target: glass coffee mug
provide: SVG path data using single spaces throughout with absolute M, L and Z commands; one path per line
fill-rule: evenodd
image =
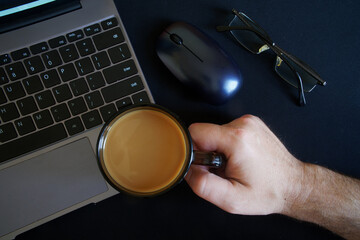
M 160 194 L 169 190 L 183 180 L 191 164 L 197 164 L 206 165 L 212 167 L 221 167 L 224 160 L 224 155 L 213 152 L 204 152 L 193 150 L 192 140 L 188 130 L 175 114 L 164 108 L 155 104 L 146 104 L 142 105 L 135 105 L 121 111 L 104 126 L 99 136 L 97 146 L 97 156 L 100 168 L 107 181 L 118 191 L 137 196 L 152 196 Z

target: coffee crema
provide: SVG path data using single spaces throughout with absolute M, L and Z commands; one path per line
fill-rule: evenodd
M 110 128 L 106 133 L 103 151 L 103 163 L 107 172 L 114 181 L 127 191 L 145 194 L 163 190 L 171 186 L 181 175 L 186 170 L 188 149 L 189 145 L 186 136 L 181 127 L 173 117 L 167 114 L 157 110 L 147 109 L 136 109 L 120 115 L 116 118 L 114 123 L 110 123 Z

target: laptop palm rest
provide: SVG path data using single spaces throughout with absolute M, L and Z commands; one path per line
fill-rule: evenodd
M 3 170 L 0 173 L 0 211 L 2 218 L 7 220 L 0 223 L 0 236 L 4 235 L 10 230 L 15 230 L 37 220 L 41 219 L 108 190 L 107 186 L 98 168 L 95 156 L 89 141 L 86 137 L 77 141 L 38 156 L 34 158 Z

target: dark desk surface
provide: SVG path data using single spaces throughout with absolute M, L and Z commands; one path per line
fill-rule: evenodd
M 360 178 L 360 62 L 358 45 L 360 41 L 360 1 L 343 0 L 291 1 L 280 0 L 276 1 L 245 0 L 239 1 L 213 0 L 156 0 L 121 0 L 115 1 L 156 102 L 179 114 L 187 124 L 200 121 L 224 124 L 246 113 L 257 115 L 263 119 L 296 157 L 304 161 L 316 163 L 345 174 Z M 97 204 L 85 207 L 21 235 L 18 239 L 268 239 L 339 239 L 335 235 L 317 226 L 278 215 L 262 216 L 239 216 L 226 213 L 194 195 L 186 183 L 182 182 L 179 186 L 163 196 L 147 199 L 136 199 L 122 195 L 118 195 Z M 222 45 L 224 49 L 232 55 L 239 65 L 244 77 L 244 84 L 237 96 L 225 105 L 215 107 L 198 100 L 183 87 L 160 62 L 154 51 L 155 39 L 170 22 L 184 20 L 196 25 Z M 237 46 L 227 34 L 215 32 L 215 25 L 227 24 L 232 7 L 242 11 L 259 23 L 269 34 L 278 45 L 304 61 L 317 71 L 329 84 L 325 87 L 317 86 L 312 93 L 305 94 L 309 105 L 299 108 L 295 103 L 297 90 L 283 82 L 273 71 L 275 57 L 273 53 L 254 55 Z

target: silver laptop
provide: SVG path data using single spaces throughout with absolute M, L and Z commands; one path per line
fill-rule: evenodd
M 100 201 L 117 193 L 105 181 L 98 168 L 95 153 L 97 138 L 102 125 L 122 107 L 137 103 L 154 102 L 118 13 L 112 0 L 97 1 L 93 0 L 2 0 L 0 6 L 0 239 L 12 239 L 21 233 L 85 205 Z

